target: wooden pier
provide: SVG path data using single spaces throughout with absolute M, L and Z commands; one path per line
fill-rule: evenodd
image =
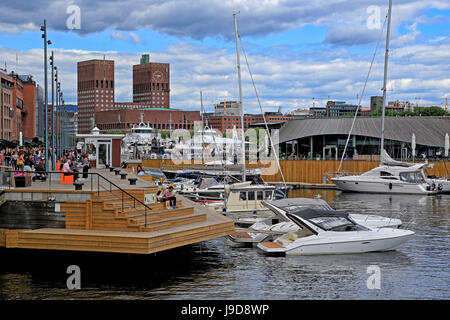
M 98 169 L 96 172 L 114 183 L 118 188 L 112 185 L 106 188 L 104 182 L 99 190 L 100 183 L 92 178 L 85 179 L 82 191 L 76 190 L 73 185 L 66 185 L 53 182 L 50 189 L 50 182 L 33 182 L 31 186 L 23 188 L 5 189 L 5 201 L 53 201 L 57 212 L 65 219 L 65 228 L 47 227 L 32 229 L 26 227 L 18 229 L 0 227 L 0 247 L 13 248 L 82 251 L 140 254 L 148 254 L 224 236 L 234 231 L 234 224 L 232 220 L 177 194 L 177 209 L 166 209 L 165 204 L 156 202 L 157 185 L 128 173 L 129 176 L 138 178 L 136 185 L 131 185 L 125 180 L 106 169 Z

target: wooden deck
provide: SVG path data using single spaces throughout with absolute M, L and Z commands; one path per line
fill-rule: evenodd
M 77 193 L 90 194 L 90 200 L 75 202 L 60 202 L 60 209 L 65 215 L 65 228 L 43 228 L 31 230 L 15 229 L 0 229 L 0 246 L 11 248 L 60 250 L 142 254 L 148 254 L 228 235 L 234 231 L 234 224 L 231 219 L 177 194 L 177 209 L 166 209 L 165 205 L 157 202 L 149 204 L 151 211 L 132 198 L 123 196 L 118 189 L 107 190 L 101 189 L 76 191 L 72 185 L 61 185 L 53 183 L 50 191 L 46 182 L 34 182 L 31 187 L 13 189 L 5 192 L 37 193 L 42 192 Z M 100 173 L 138 199 L 143 202 L 146 195 L 157 192 L 158 188 L 154 183 L 139 179 L 137 185 L 133 186 L 129 185 L 128 180 L 124 180 L 105 169 Z

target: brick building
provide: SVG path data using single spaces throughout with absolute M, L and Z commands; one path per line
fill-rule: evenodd
M 20 139 L 21 132 L 23 138 L 33 139 L 36 135 L 36 120 L 37 116 L 36 109 L 37 104 L 36 99 L 36 84 L 31 76 L 18 75 L 13 72 L 7 74 L 5 70 L 0 70 L 1 87 L 0 96 L 0 138 L 11 141 Z
M 14 82 L 13 78 L 8 75 L 0 70 L 0 79 L 1 83 L 0 90 L 0 108 L 1 106 L 0 115 L 0 138 L 7 140 L 17 140 L 17 137 L 14 133 L 13 128 L 13 124 L 15 116 L 13 101 Z
M 204 118 L 205 122 L 205 126 L 207 125 L 211 128 L 218 130 L 225 134 L 228 129 L 232 129 L 234 126 L 239 129 L 241 128 L 241 117 L 236 115 L 218 115 L 214 113 L 205 114 Z M 284 115 L 279 112 L 266 112 L 264 115 L 267 123 L 276 123 L 285 122 L 290 120 L 295 117 L 292 115 Z M 251 125 L 256 124 L 264 124 L 264 119 L 262 114 L 244 114 L 244 130 L 247 130 Z
M 161 63 L 149 62 L 149 55 L 143 55 L 139 65 L 133 65 L 133 102 L 138 103 L 144 103 L 149 105 L 154 108 L 170 108 L 170 67 L 168 63 Z
M 32 139 L 37 136 L 36 124 L 36 120 L 38 115 L 37 112 L 36 89 L 36 83 L 31 76 L 27 75 L 21 75 L 17 77 L 19 78 L 21 82 L 23 90 L 22 94 L 23 98 L 22 122 L 23 136 L 27 138 Z
M 126 109 L 122 108 L 116 110 L 104 111 L 96 113 L 96 125 L 102 132 L 115 131 L 121 131 L 125 134 L 130 133 L 132 126 L 141 122 L 148 123 L 152 128 L 163 131 L 166 131 L 178 129 L 185 129 L 190 130 L 194 128 L 194 121 L 201 121 L 200 111 L 192 111 L 172 109 L 162 108 L 154 108 L 142 109 L 134 108 Z
M 94 126 L 95 116 L 96 112 L 114 109 L 114 60 L 100 60 L 95 59 L 77 63 L 77 71 L 78 77 L 77 81 L 78 87 L 78 133 L 89 133 Z

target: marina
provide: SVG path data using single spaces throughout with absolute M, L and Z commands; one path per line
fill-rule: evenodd
M 116 3 L 108 3 L 99 16 L 91 3 L 67 6 L 67 29 L 83 29 L 72 33 L 61 29 L 60 6 L 49 6 L 51 20 L 41 25 L 24 13 L 18 26 L 16 11 L 1 3 L 8 21 L 0 24 L 0 38 L 8 39 L 4 67 L 0 69 L 0 300 L 184 300 L 182 309 L 172 308 L 163 316 L 213 316 L 216 308 L 191 304 L 189 300 L 227 302 L 224 317 L 243 315 L 255 318 L 271 308 L 267 318 L 282 318 L 265 300 L 288 300 L 295 308 L 289 315 L 304 314 L 298 300 L 448 300 L 450 296 L 450 123 L 447 70 L 448 37 L 442 36 L 448 21 L 435 25 L 449 6 L 438 0 L 428 6 L 411 4 L 406 15 L 403 6 L 392 0 L 381 1 L 383 6 L 324 2 L 223 3 L 192 7 L 182 1 L 144 5 L 123 1 L 128 10 L 117 10 Z M 43 74 L 25 74 L 36 70 L 35 30 L 43 41 Z M 15 51 L 15 71 L 8 63 Z M 248 300 L 256 305 L 227 303 Z M 336 312 L 353 310 L 329 308 Z
M 133 256 L 130 261 L 127 256 L 72 252 L 71 254 L 45 251 L 37 253 L 14 249 L 1 249 L 4 262 L 0 266 L 0 296 L 5 298 L 28 299 L 189 299 L 197 300 L 210 299 L 258 300 L 263 299 L 275 300 L 324 299 L 378 299 L 382 300 L 413 299 L 449 299 L 447 280 L 449 276 L 448 232 L 450 205 L 450 197 L 444 194 L 436 196 L 378 195 L 353 194 L 332 190 L 293 190 L 291 196 L 313 198 L 318 195 L 336 209 L 354 213 L 373 214 L 400 219 L 414 231 L 416 236 L 397 250 L 388 252 L 346 255 L 266 257 L 252 248 L 234 248 L 229 246 L 225 238 L 219 238 L 148 256 Z M 67 265 L 78 264 L 82 271 L 82 290 L 67 290 L 65 286 Z M 380 266 L 381 273 L 381 290 L 369 290 L 366 285 L 368 277 L 367 268 L 372 265 Z M 45 265 L 41 264 L 42 259 L 49 260 Z

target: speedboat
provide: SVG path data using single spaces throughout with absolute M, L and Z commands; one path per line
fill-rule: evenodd
M 300 230 L 300 227 L 285 215 L 289 212 L 294 212 L 306 208 L 310 208 L 322 210 L 326 210 L 332 212 L 336 212 L 327 202 L 321 199 L 301 198 L 290 198 L 270 201 L 262 201 L 262 204 L 273 212 L 274 215 L 266 218 L 259 219 L 246 230 L 239 230 L 227 236 L 230 245 L 235 247 L 252 246 L 260 242 L 265 241 L 273 240 L 278 237 L 289 232 L 296 232 Z M 399 228 L 403 222 L 399 219 L 383 217 L 378 215 L 350 214 L 349 216 L 357 223 L 367 227 L 376 228 L 388 227 L 395 228 Z
M 381 193 L 398 194 L 423 194 L 430 195 L 435 194 L 441 191 L 439 185 L 432 182 L 426 179 L 423 170 L 428 164 L 413 164 L 409 167 L 398 165 L 382 165 L 360 175 L 342 176 L 333 177 L 331 180 L 340 190 L 348 192 Z
M 339 211 L 335 211 L 307 208 L 286 213 L 286 217 L 299 226 L 299 230 L 295 232 L 289 232 L 270 242 L 262 242 L 256 245 L 263 253 L 271 255 L 307 255 L 340 254 L 362 253 L 394 250 L 407 241 L 414 235 L 413 231 L 394 228 L 371 228 L 359 224 L 347 213 Z

